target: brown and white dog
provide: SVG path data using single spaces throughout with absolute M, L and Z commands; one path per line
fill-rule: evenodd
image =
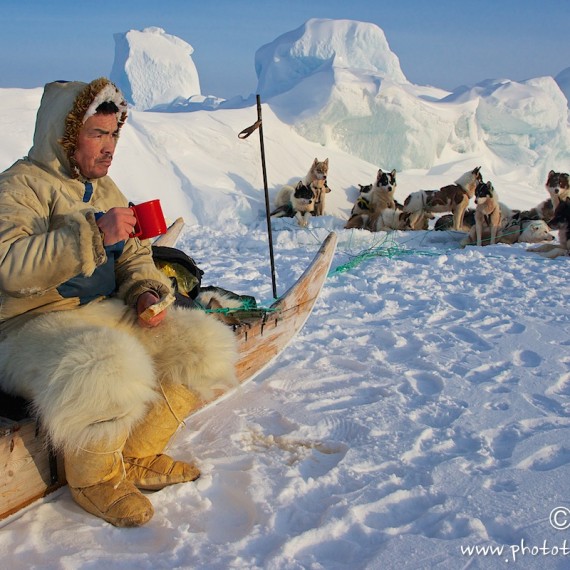
M 528 210 L 520 211 L 520 218 L 524 220 L 544 220 L 548 224 L 554 215 L 554 207 L 552 199 L 548 198 L 536 206 Z
M 536 220 L 543 220 L 547 222 L 552 229 L 556 229 L 556 225 L 551 223 L 554 213 L 556 207 L 560 201 L 570 199 L 570 176 L 566 173 L 558 173 L 551 170 L 548 175 L 545 187 L 550 197 L 536 206 L 528 210 L 524 210 L 520 212 L 521 219 Z
M 315 206 L 313 211 L 313 215 L 318 216 L 324 215 L 325 209 L 325 195 L 331 191 L 331 190 L 327 183 L 327 179 L 329 164 L 329 160 L 328 158 L 323 161 L 319 161 L 318 158 L 315 158 L 307 174 L 304 179 L 304 185 L 312 187 L 315 195 Z
M 372 232 L 386 231 L 409 230 L 414 229 L 411 227 L 410 220 L 412 215 L 393 208 L 385 208 L 379 212 L 358 214 L 352 216 L 347 222 L 344 229 L 366 229 Z
M 419 212 L 438 213 L 451 212 L 453 215 L 453 229 L 457 231 L 461 231 L 464 213 L 468 206 L 470 200 L 474 195 L 477 185 L 482 182 L 482 176 L 480 172 L 481 167 L 477 167 L 463 174 L 454 184 L 445 186 L 437 190 L 422 190 L 412 193 L 406 198 L 403 208 L 405 212 L 415 213 Z
M 385 208 L 370 222 L 373 228 L 372 231 L 386 231 L 411 230 L 411 214 L 392 208 Z
M 295 217 L 301 227 L 306 227 L 309 223 L 310 218 L 313 214 L 315 206 L 315 195 L 313 189 L 300 180 L 295 187 L 287 185 L 283 186 L 279 191 L 275 199 L 275 207 L 269 216 L 278 217 Z
M 566 256 L 570 255 L 570 199 L 566 199 L 560 201 L 550 222 L 558 228 L 559 244 L 545 244 L 536 248 L 527 250 L 538 253 L 542 256 L 548 258 L 553 258 L 561 256 Z
M 496 192 L 491 182 L 484 183 L 480 182 L 475 191 L 475 226 L 471 228 L 467 237 L 462 240 L 461 245 L 464 246 L 475 242 L 477 246 L 481 246 L 483 239 L 484 229 L 488 230 L 490 236 L 488 241 L 491 245 L 495 244 L 497 236 L 502 224 L 504 225 L 506 219 L 510 218 L 511 212 L 508 207 L 500 203 Z
M 570 198 L 570 177 L 568 173 L 561 173 L 551 170 L 548 175 L 545 187 L 549 194 L 553 204 L 554 210 L 558 206 L 559 202 Z

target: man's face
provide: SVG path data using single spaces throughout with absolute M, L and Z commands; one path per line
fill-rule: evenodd
M 118 135 L 118 122 L 115 114 L 95 114 L 86 121 L 80 130 L 78 138 L 77 147 L 74 157 L 82 175 L 86 178 L 90 179 L 94 179 L 102 177 L 106 175 L 111 164 L 117 141 Z

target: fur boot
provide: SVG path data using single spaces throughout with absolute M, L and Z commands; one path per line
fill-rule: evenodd
M 165 384 L 161 386 L 162 397 L 153 406 L 141 423 L 136 426 L 128 439 L 123 451 L 127 479 L 140 489 L 151 490 L 159 490 L 168 485 L 195 480 L 200 476 L 200 471 L 196 466 L 180 461 L 175 461 L 167 455 L 162 453 L 173 435 L 192 410 L 197 408 L 201 405 L 201 401 L 196 394 L 179 384 Z
M 64 456 L 66 476 L 73 499 L 86 511 L 118 527 L 133 527 L 143 525 L 152 518 L 154 511 L 151 503 L 133 484 L 124 478 L 124 468 L 122 463 L 121 448 L 124 443 L 126 434 L 122 434 L 119 438 L 112 440 L 103 439 L 98 442 L 92 441 L 90 449 L 81 449 L 74 451 L 67 451 Z

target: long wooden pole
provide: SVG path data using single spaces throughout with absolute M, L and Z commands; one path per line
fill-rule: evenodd
M 266 213 L 266 221 L 268 234 L 272 287 L 273 297 L 277 300 L 277 294 L 273 246 L 271 222 L 270 217 L 270 203 L 269 199 L 267 177 L 265 155 L 263 131 L 261 102 L 259 93 L 256 95 L 257 107 L 257 121 L 251 126 L 239 133 L 238 137 L 245 140 L 254 130 L 259 129 L 261 156 L 264 189 Z

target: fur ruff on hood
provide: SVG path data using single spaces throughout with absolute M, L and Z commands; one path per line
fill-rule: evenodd
M 87 84 L 82 82 L 54 82 L 46 84 L 43 97 L 37 114 L 33 145 L 28 154 L 29 159 L 46 169 L 64 177 L 79 178 L 80 174 L 73 158 L 76 150 L 79 132 L 82 126 L 89 117 L 95 114 L 97 107 L 103 102 L 114 102 L 118 109 L 117 116 L 119 132 L 127 118 L 127 104 L 120 90 L 107 78 L 99 78 Z

